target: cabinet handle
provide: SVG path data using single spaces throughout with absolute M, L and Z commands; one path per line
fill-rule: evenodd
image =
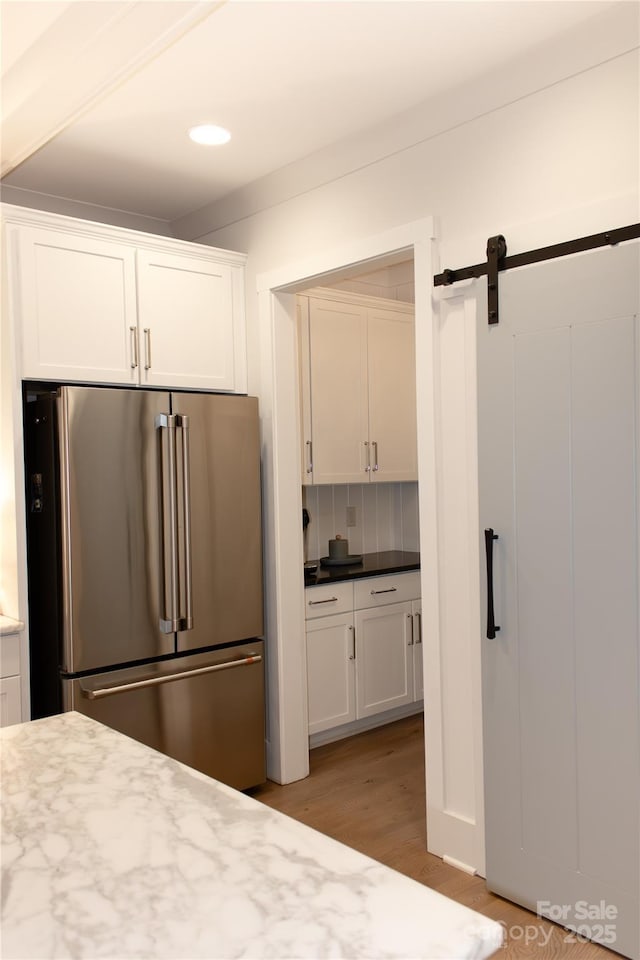
M 414 616 L 418 628 L 417 631 L 417 639 L 415 639 L 415 644 L 422 644 L 422 626 L 421 613 L 417 612 Z
M 411 628 L 409 634 L 408 646 L 414 645 L 414 638 L 413 634 L 414 628 L 413 618 L 412 614 L 407 614 L 407 619 L 411 620 Z
M 363 441 L 364 446 L 366 449 L 367 459 L 367 463 L 364 469 L 365 472 L 371 472 L 370 455 L 370 449 L 368 441 Z
M 312 444 L 312 440 L 307 440 L 306 444 L 308 452 L 308 464 L 306 470 L 307 474 L 311 474 L 313 471 L 313 463 Z
M 149 370 L 151 367 L 151 332 L 150 328 L 144 328 L 145 346 L 145 364 L 144 366 L 145 370 Z
M 130 365 L 131 369 L 137 369 L 139 361 L 138 354 L 138 349 L 137 328 L 134 326 L 129 327 L 131 344 L 131 360 Z
M 337 602 L 339 598 L 335 597 L 331 597 L 326 599 L 318 601 L 308 601 L 308 605 L 313 606 L 311 605 L 316 605 L 333 602 Z
M 498 535 L 494 533 L 493 528 L 486 528 L 484 532 L 485 538 L 487 582 L 487 639 L 494 639 L 500 627 L 495 625 L 494 602 L 493 575 L 493 541 L 499 539 Z
M 355 661 L 356 657 L 355 629 L 354 625 L 350 625 L 348 629 L 352 632 L 352 652 L 348 659 L 354 661 Z
M 377 441 L 372 441 L 372 445 L 374 449 L 374 461 L 373 472 L 378 471 L 379 467 L 378 460 L 378 445 Z
M 370 592 L 372 596 L 379 594 L 384 594 L 393 592 L 397 592 L 397 588 L 395 587 L 385 589 L 381 590 L 377 590 L 373 589 Z

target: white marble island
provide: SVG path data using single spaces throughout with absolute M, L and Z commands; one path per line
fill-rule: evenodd
M 44 958 L 234 958 L 485 958 L 502 942 L 500 926 L 254 800 L 78 714 L 72 713 L 0 730 L 2 750 L 2 958 Z

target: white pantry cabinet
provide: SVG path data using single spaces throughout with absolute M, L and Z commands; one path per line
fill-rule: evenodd
M 408 481 L 417 479 L 414 316 L 413 306 L 399 302 L 339 293 L 318 288 L 298 298 L 302 426 L 302 477 L 305 484 L 325 484 Z
M 21 378 L 246 392 L 246 357 L 244 300 L 244 255 L 70 218 L 4 206 L 3 210 L 10 308 L 15 324 Z
M 416 571 L 308 587 L 305 591 L 309 735 L 314 734 L 419 702 L 423 696 L 421 646 L 419 640 L 420 574 Z

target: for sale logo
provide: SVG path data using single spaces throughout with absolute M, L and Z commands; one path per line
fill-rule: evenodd
M 563 925 L 568 932 L 564 942 L 594 940 L 607 945 L 616 943 L 616 922 L 618 914 L 618 907 L 601 899 L 598 903 L 590 903 L 584 899 L 571 904 L 555 904 L 548 901 L 537 901 L 537 917 L 544 917 Z

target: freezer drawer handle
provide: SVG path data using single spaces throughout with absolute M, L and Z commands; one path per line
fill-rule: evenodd
M 109 696 L 180 680 L 242 666 L 247 666 L 262 662 L 262 656 L 258 654 L 252 654 L 241 659 L 232 660 L 209 666 L 157 677 L 148 678 L 144 680 L 89 691 L 82 689 L 83 696 L 90 700 L 96 700 Z

